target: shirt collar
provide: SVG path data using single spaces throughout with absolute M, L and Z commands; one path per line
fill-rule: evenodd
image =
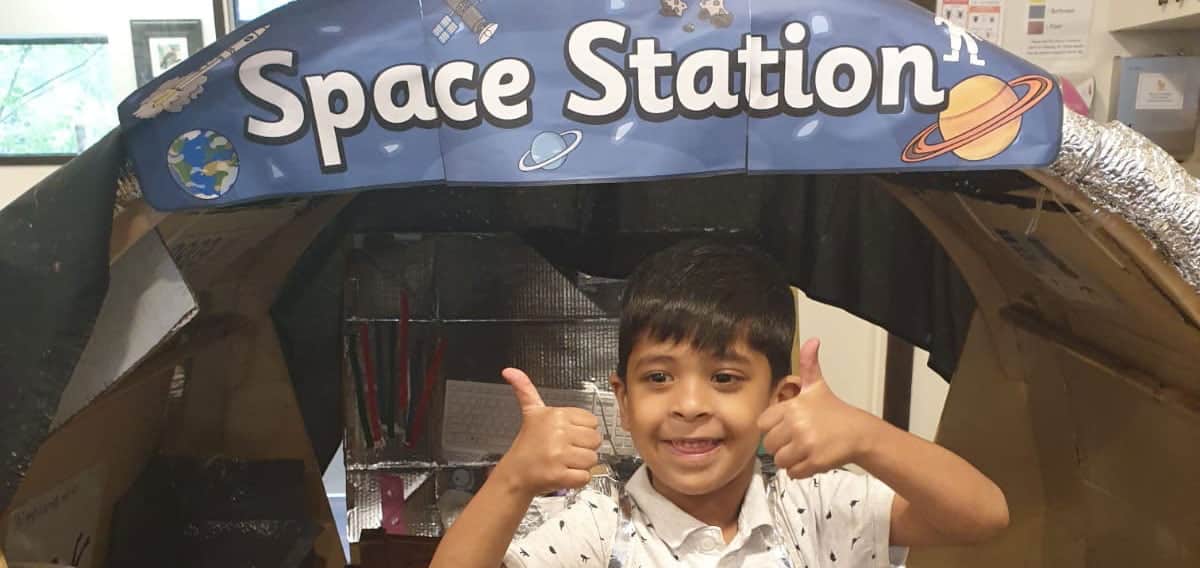
M 647 467 L 644 463 L 635 473 L 627 484 L 626 489 L 636 502 L 644 517 L 655 533 L 672 549 L 678 549 L 691 533 L 708 526 L 681 509 L 653 488 Z M 744 498 L 738 521 L 739 533 L 749 536 L 755 529 L 764 526 L 772 529 L 773 523 L 771 517 L 760 464 L 756 458 L 754 465 L 754 473 Z
M 765 527 L 769 530 L 774 530 L 774 521 L 772 515 L 760 462 L 756 457 L 754 465 L 754 476 L 744 499 L 739 519 L 739 532 L 749 535 L 755 530 L 761 527 Z

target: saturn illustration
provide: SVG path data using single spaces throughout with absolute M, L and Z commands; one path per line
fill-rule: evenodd
M 517 165 L 520 170 L 524 172 L 539 170 L 553 170 L 559 168 L 565 161 L 568 154 L 576 149 L 582 138 L 582 132 L 578 130 L 569 130 L 564 132 L 541 132 L 533 140 L 528 151 L 521 157 Z M 568 143 L 567 137 L 571 138 Z
M 1031 74 L 1006 82 L 993 76 L 980 74 L 968 77 L 950 89 L 948 107 L 940 113 L 937 122 L 927 127 L 914 137 L 904 149 L 901 158 L 906 163 L 922 162 L 952 152 L 961 159 L 972 161 L 986 160 L 1000 154 L 1014 142 L 1021 128 L 1021 117 L 1052 92 L 1053 84 L 1049 78 Z M 941 142 L 931 142 L 930 137 L 936 132 L 940 132 Z M 1018 96 L 1016 89 L 1025 87 L 1024 95 Z

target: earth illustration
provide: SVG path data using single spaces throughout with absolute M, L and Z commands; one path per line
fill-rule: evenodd
M 226 137 L 212 130 L 191 130 L 180 135 L 170 144 L 167 154 L 168 165 L 172 176 L 183 189 L 196 198 L 208 200 L 215 199 L 225 194 L 235 183 L 239 169 L 239 157 L 232 144 Z

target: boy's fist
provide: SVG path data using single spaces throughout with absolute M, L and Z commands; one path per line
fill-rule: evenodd
M 792 479 L 804 478 L 833 469 L 854 461 L 868 447 L 872 429 L 878 421 L 875 417 L 840 400 L 826 384 L 818 362 L 819 340 L 811 339 L 801 349 L 798 374 L 786 377 L 779 387 L 777 399 L 763 414 L 758 421 L 758 426 L 765 435 L 762 445 L 773 455 L 777 469 L 786 470 Z
M 522 424 L 513 444 L 497 466 L 497 471 L 516 489 L 530 496 L 567 488 L 581 488 L 591 480 L 591 468 L 598 464 L 598 450 L 603 440 L 597 429 L 599 423 L 596 417 L 585 410 L 571 407 L 563 408 L 547 407 L 527 375 L 518 369 L 508 368 L 501 373 L 512 387 L 522 414 Z

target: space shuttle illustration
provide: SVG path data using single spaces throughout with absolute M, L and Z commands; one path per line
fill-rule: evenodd
M 218 65 L 231 58 L 237 52 L 263 36 L 271 25 L 265 25 L 249 32 L 236 42 L 194 71 L 166 81 L 142 101 L 133 114 L 136 118 L 151 119 L 164 111 L 179 112 L 203 92 L 202 86 L 207 80 L 207 73 Z

